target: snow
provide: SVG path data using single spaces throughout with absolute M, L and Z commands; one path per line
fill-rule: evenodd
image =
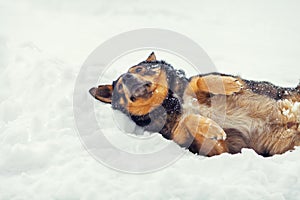
M 299 122 L 300 120 L 300 102 L 294 102 L 290 100 L 285 99 L 285 100 L 278 101 L 281 108 L 282 112 L 283 115 L 287 117 L 287 119 L 291 119 Z
M 192 0 L 188 2 L 160 1 L 155 0 L 147 1 L 134 0 L 130 3 L 123 1 L 75 1 L 71 3 L 67 1 L 25 0 L 23 1 L 0 1 L 0 176 L 0 199 L 64 199 L 246 199 L 297 199 L 300 195 L 300 149 L 270 158 L 264 158 L 255 154 L 253 150 L 244 149 L 241 154 L 233 155 L 226 154 L 209 158 L 194 155 L 184 150 L 182 157 L 160 170 L 143 174 L 131 174 L 114 170 L 98 162 L 84 148 L 77 133 L 74 121 L 72 102 L 75 81 L 82 64 L 89 54 L 100 44 L 113 36 L 125 31 L 146 27 L 152 27 L 168 29 L 184 34 L 201 45 L 212 59 L 220 73 L 237 74 L 249 79 L 270 81 L 278 85 L 287 86 L 296 86 L 300 77 L 299 68 L 300 36 L 299 1 L 268 0 L 240 1 L 229 0 L 209 1 Z M 170 144 L 157 134 L 142 135 L 143 139 L 123 132 L 133 132 L 137 128 L 123 116 L 112 111 L 109 106 L 95 102 L 95 111 L 100 123 L 104 119 L 103 128 L 110 142 L 125 151 L 148 153 L 161 149 Z M 112 68 L 107 70 L 106 75 L 101 81 L 109 81 L 125 71 L 127 66 L 138 63 L 147 57 L 148 50 L 130 54 L 126 57 L 115 62 Z M 186 67 L 187 63 L 177 57 L 161 51 L 157 53 L 158 59 L 164 59 L 178 69 Z M 299 111 L 299 104 L 295 103 L 292 112 Z M 187 69 L 187 75 L 191 75 L 195 72 Z M 122 69 L 115 68 L 122 65 Z
M 292 109 L 292 112 L 297 114 L 298 118 L 296 119 L 300 120 L 300 102 L 294 102 Z

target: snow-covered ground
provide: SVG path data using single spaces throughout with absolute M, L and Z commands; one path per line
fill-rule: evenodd
M 204 158 L 187 152 L 173 164 L 158 171 L 139 175 L 124 173 L 111 169 L 99 163 L 85 150 L 76 131 L 73 113 L 73 92 L 76 78 L 82 64 L 91 52 L 104 41 L 122 32 L 140 28 L 151 27 L 168 29 L 184 34 L 202 46 L 214 62 L 219 72 L 237 74 L 249 79 L 266 80 L 282 86 L 295 86 L 300 78 L 300 22 L 300 1 L 266 0 L 242 1 L 228 0 L 200 1 L 196 0 L 184 1 L 159 0 L 108 1 L 90 0 L 67 1 L 26 0 L 22 1 L 0 1 L 0 199 L 63 199 L 215 199 L 300 199 L 300 149 L 270 158 L 263 158 L 257 155 L 251 150 L 244 150 L 241 154 L 233 155 L 225 154 L 211 158 Z M 163 147 L 167 142 L 157 135 L 149 138 Z M 170 60 L 158 54 L 158 58 L 165 59 L 176 67 L 181 64 L 175 58 Z M 116 140 L 117 144 L 129 151 L 136 151 L 133 147 Z M 99 109 L 103 108 L 103 113 L 111 113 L 111 108 L 99 104 Z M 115 123 L 107 120 L 105 132 Z M 141 61 L 142 57 L 138 56 L 135 61 L 131 57 L 129 63 Z M 107 75 L 116 78 L 117 74 L 111 73 Z M 125 72 L 127 65 L 119 71 Z

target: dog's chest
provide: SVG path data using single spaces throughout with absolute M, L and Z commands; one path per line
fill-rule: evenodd
M 221 98 L 217 101 L 213 101 L 209 104 L 203 104 L 199 102 L 197 98 L 193 96 L 185 95 L 183 99 L 183 104 L 182 106 L 184 115 L 195 114 L 196 114 L 212 119 L 218 123 L 219 122 L 224 122 L 225 117 L 229 117 L 231 116 L 227 116 L 227 111 L 226 100 L 225 98 L 221 99 Z
M 265 126 L 268 122 L 266 120 L 272 117 L 273 118 L 272 110 L 274 110 L 274 105 L 266 105 L 263 110 L 258 106 L 262 106 L 265 102 L 254 101 L 260 99 L 247 100 L 252 96 L 245 94 L 241 96 L 232 96 L 228 97 L 224 95 L 220 95 L 210 98 L 210 104 L 199 103 L 198 99 L 192 95 L 184 95 L 183 100 L 183 112 L 185 115 L 192 114 L 198 114 L 205 117 L 209 118 L 213 120 L 220 125 L 223 129 L 230 129 L 232 128 L 238 130 L 247 136 L 249 134 L 258 130 L 258 134 L 263 131 L 267 127 Z

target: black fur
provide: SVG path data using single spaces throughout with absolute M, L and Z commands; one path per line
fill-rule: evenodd
M 163 70 L 165 70 L 167 75 L 168 88 L 169 88 L 168 94 L 166 98 L 163 102 L 161 106 L 155 109 L 148 114 L 139 116 L 130 114 L 127 109 L 118 104 L 120 99 L 123 94 L 114 93 L 112 103 L 113 108 L 121 111 L 128 115 L 137 125 L 145 128 L 145 130 L 152 132 L 158 132 L 162 134 L 166 139 L 171 139 L 171 133 L 172 129 L 177 122 L 182 113 L 183 93 L 190 79 L 187 79 L 184 70 L 176 70 L 169 64 L 164 61 L 144 61 L 135 66 L 143 66 L 149 69 L 159 67 Z M 245 80 L 241 79 L 246 83 L 247 88 L 258 94 L 267 96 L 276 100 L 282 99 L 290 92 L 299 92 L 300 87 L 295 89 L 291 88 L 285 88 L 276 86 L 268 82 L 261 82 Z M 213 75 L 228 76 L 232 76 L 216 72 L 211 73 L 198 75 L 199 76 Z M 231 130 L 227 130 L 226 133 L 228 134 L 232 133 L 235 138 L 238 135 L 242 135 L 235 131 Z M 237 149 L 242 149 L 239 147 L 235 148 L 229 150 L 233 153 L 237 153 Z M 115 87 L 115 83 L 119 80 L 113 82 L 113 87 Z M 240 138 L 240 140 L 244 140 L 246 138 Z M 191 145 L 191 150 L 193 150 L 193 145 Z M 210 96 L 211 94 L 207 93 L 206 95 Z M 122 99 L 126 101 L 126 97 Z M 246 146 L 246 142 L 245 144 L 242 146 Z
M 161 106 L 153 110 L 153 111 L 146 115 L 141 116 L 131 115 L 127 113 L 137 125 L 144 127 L 148 131 L 161 133 L 165 138 L 170 139 L 171 133 L 173 126 L 176 122 L 182 112 L 182 99 L 183 93 L 185 88 L 188 83 L 188 79 L 186 78 L 185 73 L 181 70 L 176 70 L 169 64 L 164 61 L 145 61 L 138 64 L 138 66 L 144 66 L 150 68 L 157 67 L 161 67 L 161 69 L 166 71 L 168 85 L 169 91 L 168 89 L 168 94 L 166 98 L 163 102 Z
M 285 99 L 286 97 L 291 95 L 291 94 L 296 92 L 299 93 L 299 89 L 298 91 L 297 88 L 289 88 L 276 86 L 273 84 L 269 82 L 263 82 L 248 80 L 242 80 L 245 82 L 249 89 L 251 89 L 253 92 L 258 94 L 267 96 L 276 100 L 278 100 Z

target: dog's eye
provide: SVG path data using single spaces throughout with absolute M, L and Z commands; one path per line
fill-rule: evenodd
M 123 89 L 123 85 L 121 84 L 118 85 L 118 90 L 122 90 Z
M 136 98 L 132 96 L 131 98 L 130 96 L 130 100 L 133 102 L 136 101 Z
M 138 73 L 142 71 L 142 69 L 143 68 L 139 67 L 135 69 L 135 72 Z

